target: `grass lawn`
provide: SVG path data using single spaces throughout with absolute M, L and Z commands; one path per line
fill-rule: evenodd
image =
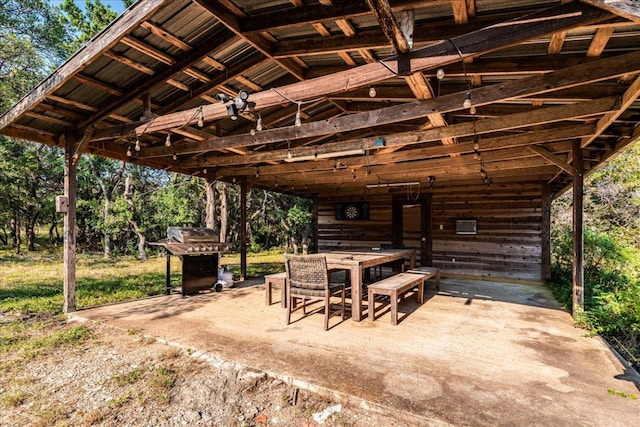
M 28 315 L 55 314 L 61 312 L 63 300 L 62 252 L 60 249 L 39 251 L 17 255 L 7 248 L 0 248 L 0 313 L 8 313 Z M 142 262 L 132 257 L 121 257 L 106 259 L 100 254 L 79 254 L 77 261 L 77 275 L 76 298 L 78 308 L 83 308 L 135 299 L 164 293 L 165 273 L 165 256 L 153 256 L 146 262 Z M 272 251 L 248 255 L 247 277 L 255 277 L 284 270 L 282 253 Z M 225 265 L 233 271 L 235 278 L 239 277 L 240 254 L 232 254 L 222 256 L 220 264 Z M 174 256 L 172 260 L 171 277 L 173 286 L 179 286 L 181 274 L 181 262 Z

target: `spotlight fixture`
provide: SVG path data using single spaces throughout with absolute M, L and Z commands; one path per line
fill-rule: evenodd
M 441 68 L 439 68 L 436 73 L 436 76 L 438 80 L 442 80 L 445 76 L 445 73 L 443 69 Z
M 238 118 L 238 110 L 234 102 L 229 104 L 227 104 L 226 109 L 229 116 L 232 120 L 237 120 Z
M 259 132 L 263 130 L 263 124 L 262 119 L 260 113 L 258 113 L 258 118 L 256 124 L 256 128 L 254 129 Z
M 471 94 L 470 92 L 466 92 L 465 97 L 463 104 L 464 109 L 465 108 L 469 108 L 472 106 L 471 101 Z
M 369 97 L 373 98 L 376 97 L 377 92 L 375 87 L 373 86 L 372 85 L 369 89 L 368 93 Z
M 170 135 L 172 134 L 168 133 L 165 141 L 165 146 L 170 147 L 171 145 L 171 139 Z
M 236 98 L 235 97 L 234 103 L 237 109 L 241 112 L 245 110 L 247 106 L 248 102 L 247 103 L 249 96 L 248 92 L 241 90 Z
M 226 94 L 223 93 L 219 93 L 215 95 L 215 98 L 219 101 L 217 102 L 223 103 L 223 104 L 232 100 L 233 98 Z

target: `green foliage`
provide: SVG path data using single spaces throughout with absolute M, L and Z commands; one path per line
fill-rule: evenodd
M 585 287 L 584 302 L 584 313 L 580 321 L 589 329 L 606 337 L 622 352 L 633 361 L 640 362 L 640 281 L 637 276 L 640 266 L 636 259 L 629 256 L 631 251 L 622 247 L 617 241 L 608 234 L 585 231 L 584 276 Z M 566 228 L 557 228 L 552 231 L 553 248 L 552 261 L 552 280 L 551 287 L 558 299 L 569 308 L 572 304 L 572 241 L 571 231 Z
M 107 5 L 103 4 L 100 0 L 85 0 L 85 11 L 83 12 L 76 4 L 74 0 L 65 0 L 60 7 L 64 11 L 63 20 L 65 24 L 69 27 L 74 35 L 74 39 L 63 44 L 68 56 L 74 52 L 110 23 L 117 17 L 117 13 Z

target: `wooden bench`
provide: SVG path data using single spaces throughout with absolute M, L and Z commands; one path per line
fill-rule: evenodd
M 265 302 L 269 307 L 272 303 L 272 288 L 275 286 L 279 286 L 281 290 L 281 306 L 286 307 L 287 296 L 286 293 L 286 272 L 278 273 L 277 274 L 265 275 L 265 286 L 266 290 L 265 297 Z
M 440 289 L 440 270 L 437 268 L 424 266 L 422 267 L 417 267 L 406 271 L 407 273 L 420 274 L 424 275 L 424 282 L 431 278 L 435 278 L 435 289 L 438 293 Z
M 374 321 L 375 311 L 375 295 L 385 295 L 390 297 L 391 313 L 391 323 L 397 326 L 398 316 L 397 308 L 398 304 L 398 298 L 403 296 L 404 293 L 417 287 L 417 294 L 418 302 L 422 305 L 424 298 L 424 288 L 423 284 L 425 279 L 423 274 L 409 273 L 400 273 L 377 282 L 373 283 L 368 286 L 368 316 L 370 321 Z

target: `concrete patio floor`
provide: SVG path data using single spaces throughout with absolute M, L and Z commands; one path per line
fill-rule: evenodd
M 150 335 L 219 358 L 268 372 L 293 382 L 336 392 L 374 410 L 387 410 L 409 425 L 460 425 L 629 426 L 640 420 L 640 401 L 610 394 L 610 389 L 640 396 L 640 379 L 635 371 L 624 366 L 600 338 L 585 337 L 585 331 L 574 327 L 570 315 L 559 307 L 547 287 L 445 279 L 437 295 L 430 284 L 421 307 L 410 298 L 399 306 L 401 314 L 406 314 L 397 326 L 391 326 L 388 305 L 375 322 L 331 319 L 332 328 L 325 333 L 321 312 L 285 326 L 285 312 L 278 302 L 267 307 L 264 302 L 264 286 L 246 282 L 238 288 L 180 298 L 178 294 L 78 311 L 77 317 L 102 321 L 118 327 L 139 329 Z

